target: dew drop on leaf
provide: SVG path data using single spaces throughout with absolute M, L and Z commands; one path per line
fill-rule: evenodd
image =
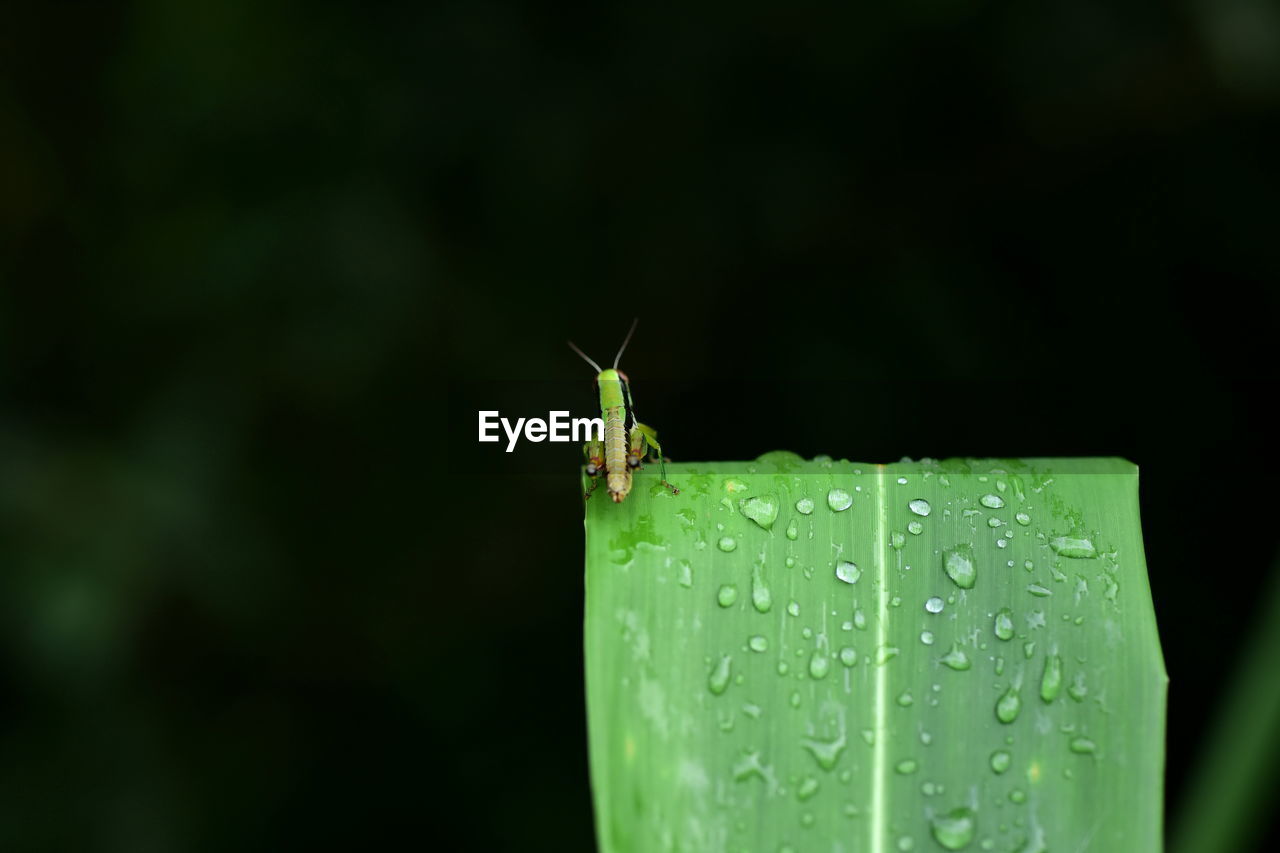
M 957 586 L 963 589 L 970 589 L 974 587 L 976 579 L 976 573 L 973 562 L 973 550 L 971 545 L 963 544 L 949 549 L 945 549 L 943 553 L 943 562 L 946 573 Z
M 861 571 L 856 564 L 850 561 L 840 561 L 837 565 L 835 571 L 836 577 L 848 584 L 855 584 L 861 578 Z
M 828 493 L 827 499 L 830 509 L 837 512 L 847 510 L 852 504 L 852 495 L 846 490 L 839 488 L 833 488 Z
M 932 820 L 932 833 L 936 841 L 945 849 L 955 851 L 963 849 L 971 843 L 976 831 L 976 815 L 970 808 L 960 807 L 943 814 L 936 815 Z

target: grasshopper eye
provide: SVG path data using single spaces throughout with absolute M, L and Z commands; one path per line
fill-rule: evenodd
M 627 456 L 627 463 L 629 467 L 634 468 L 638 468 L 640 465 L 640 457 L 636 455 L 632 454 Z
M 586 473 L 590 476 L 595 476 L 598 472 L 599 468 L 595 463 L 591 463 L 586 466 Z

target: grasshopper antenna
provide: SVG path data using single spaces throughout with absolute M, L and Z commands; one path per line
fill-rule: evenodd
M 634 318 L 630 328 L 615 358 L 613 365 L 613 369 L 617 370 L 621 356 L 626 348 L 638 324 L 638 317 Z
M 567 341 L 568 344 L 574 352 L 575 352 L 594 368 L 598 374 L 602 371 L 598 364 L 597 364 L 571 341 Z

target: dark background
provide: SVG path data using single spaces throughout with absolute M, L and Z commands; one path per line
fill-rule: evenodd
M 633 315 L 644 318 L 625 360 L 642 410 L 676 460 L 745 459 L 776 448 L 884 462 L 904 456 L 1120 454 L 1141 464 L 1147 557 L 1170 676 L 1168 811 L 1173 818 L 1256 612 L 1275 549 L 1271 485 L 1280 187 L 1280 11 L 1261 0 L 1171 3 L 915 1 L 861 8 L 851 4 L 417 4 L 160 1 L 5 5 L 0 27 L 0 848 L 39 851 L 364 849 L 395 838 L 411 849 L 592 850 L 581 673 L 581 512 L 573 447 L 546 444 L 507 456 L 473 441 L 478 406 L 540 416 L 556 402 L 589 414 L 591 373 L 562 343 L 571 336 L 599 360 L 609 359 Z

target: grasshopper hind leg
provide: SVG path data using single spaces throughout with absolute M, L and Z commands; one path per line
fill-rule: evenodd
M 631 439 L 631 452 L 628 457 L 628 463 L 639 468 L 647 447 L 656 456 L 660 464 L 661 477 L 660 481 L 663 486 L 671 490 L 673 495 L 679 495 L 679 489 L 670 483 L 666 478 L 665 463 L 665 457 L 656 436 L 656 430 L 644 424 L 636 423 L 632 430 Z

